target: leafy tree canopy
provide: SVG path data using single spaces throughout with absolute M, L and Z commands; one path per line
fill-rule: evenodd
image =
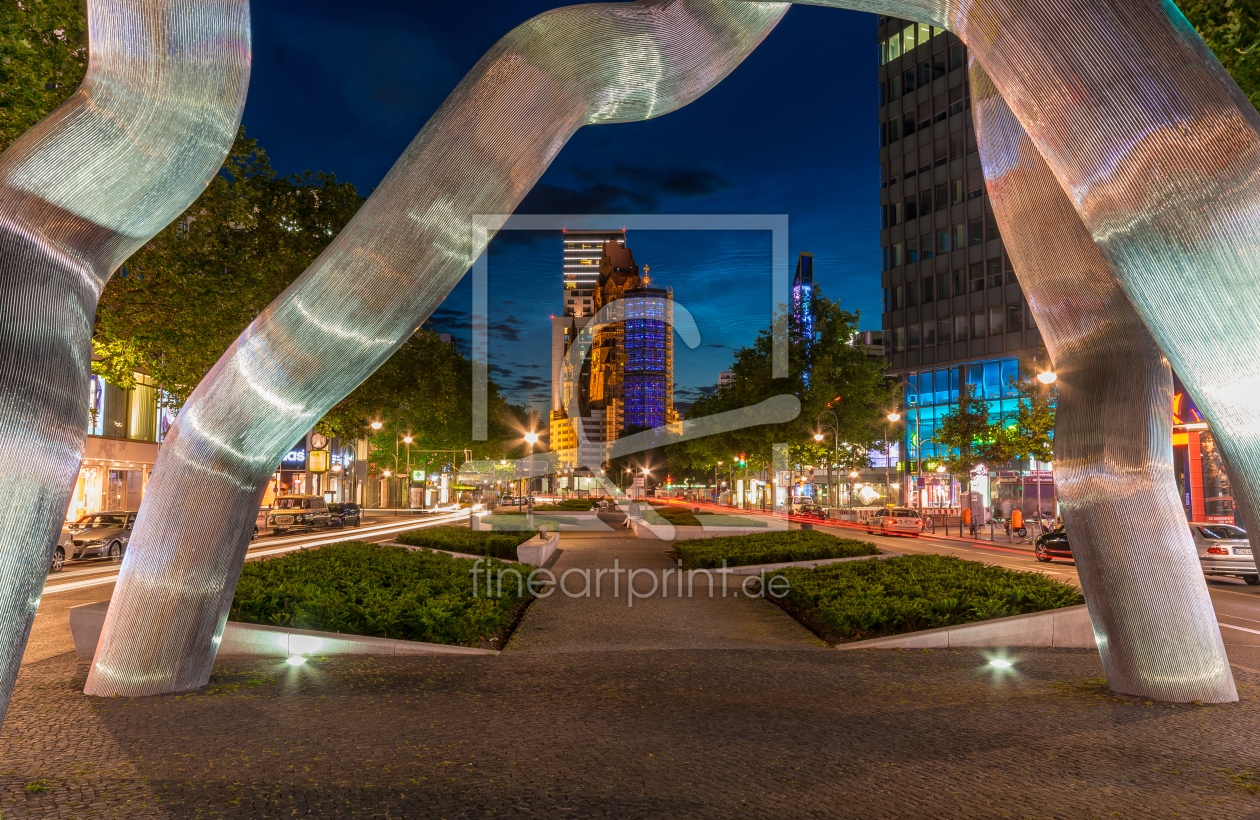
M 750 407 L 772 397 L 791 392 L 801 401 L 801 414 L 792 421 L 737 430 L 670 446 L 668 450 L 671 472 L 712 470 L 719 460 L 729 464 L 733 455 L 744 455 L 753 469 L 771 465 L 774 443 L 790 444 L 789 459 L 794 463 L 824 464 L 833 457 L 834 447 L 829 429 L 822 444 L 814 439 L 821 413 L 823 424 L 834 425 L 840 440 L 841 461 L 848 463 L 860 458 L 883 436 L 882 420 L 892 402 L 890 384 L 883 378 L 883 361 L 866 356 L 864 350 L 850 343 L 857 331 L 859 315 L 843 310 L 816 287 L 813 299 L 814 339 L 804 339 L 804 330 L 789 316 L 789 376 L 781 379 L 772 378 L 773 335 L 769 328 L 762 330 L 752 344 L 737 351 L 730 369 L 735 375 L 734 383 L 694 403 L 685 416 L 689 419 Z
M 362 202 L 352 184 L 338 182 L 332 174 L 310 173 L 281 177 L 273 170 L 263 149 L 241 131 L 219 173 L 195 203 L 134 255 L 106 286 L 96 316 L 94 370 L 119 387 L 131 388 L 136 367 L 148 371 L 158 385 L 182 402 L 246 326 L 314 260 L 351 218 Z
M 1256 47 L 1260 36 L 1260 5 L 1254 0 L 1178 0 L 1177 5 L 1250 100 L 1253 105 L 1260 109 L 1260 50 Z
M 471 450 L 474 459 L 524 456 L 523 430 L 527 409 L 507 404 L 492 381 L 488 386 L 488 441 L 472 440 L 472 363 L 430 329 L 423 327 L 369 378 L 328 413 L 316 428 L 327 435 L 348 438 L 368 437 L 374 448 L 370 458 L 377 466 L 394 468 L 394 452 L 399 454 L 398 470 L 406 470 L 404 436 L 411 436 L 412 468 L 419 468 L 419 450 Z M 462 455 L 442 456 L 441 461 L 463 462 Z M 380 430 L 371 429 L 371 422 L 381 422 Z
M 86 73 L 88 52 L 86 12 L 84 0 L 4 0 L 0 5 L 0 152 L 5 149 L 73 93 Z

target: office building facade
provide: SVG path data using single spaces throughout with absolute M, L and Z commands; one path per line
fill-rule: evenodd
M 1018 372 L 1018 361 L 1038 358 L 1041 340 L 1000 235 L 987 194 L 972 119 L 965 44 L 944 29 L 882 16 L 877 23 L 883 272 L 883 341 L 889 374 L 904 382 L 907 428 L 900 465 L 910 501 L 927 506 L 960 507 L 958 483 L 936 472 L 932 459 L 942 454 L 932 436 L 939 421 L 957 402 L 959 384 L 974 384 L 996 420 L 1015 408 L 1005 378 Z M 1003 516 L 1016 506 L 1032 513 L 1040 489 L 1043 509 L 1053 510 L 1052 483 L 1044 464 L 997 464 L 977 481 L 970 506 Z

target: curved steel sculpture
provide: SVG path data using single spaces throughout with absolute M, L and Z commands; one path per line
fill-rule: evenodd
M 506 35 L 477 63 L 415 139 L 350 224 L 300 278 L 243 333 L 190 397 L 162 449 L 122 569 L 85 691 L 97 695 L 140 695 L 194 688 L 207 682 L 265 482 L 288 447 L 395 351 L 467 271 L 488 240 L 477 214 L 510 214 L 572 134 L 582 125 L 640 120 L 668 113 L 701 95 L 736 67 L 786 12 L 787 4 L 713 0 L 653 0 L 647 2 L 564 7 L 533 18 Z M 203 500 L 195 514 L 184 501 L 194 495 Z
M 1098 248 L 1045 163 L 984 72 L 974 63 L 971 72 L 976 132 L 993 209 L 1023 289 L 1059 375 L 1060 398 L 1056 418 L 1055 480 L 1102 660 L 1111 690 L 1168 701 L 1226 702 L 1238 699 L 1214 611 L 1181 503 L 1172 467 L 1172 380 L 1170 366 L 1116 280 Z
M 194 687 L 206 681 L 242 560 L 252 517 L 264 483 L 286 446 L 381 363 L 443 297 L 485 242 L 469 223 L 472 214 L 509 212 L 574 130 L 582 124 L 644 118 L 667 112 L 706 90 L 750 51 L 783 12 L 778 5 L 727 0 L 655 0 L 636 4 L 570 7 L 543 15 L 516 29 L 487 54 L 422 131 L 360 214 L 316 263 L 239 338 L 192 397 L 163 452 L 121 576 L 86 691 L 93 694 L 145 694 Z M 1150 0 L 1018 0 L 889 2 L 821 0 L 813 4 L 849 7 L 930 22 L 956 31 L 993 79 L 1131 301 L 1220 433 L 1246 506 L 1258 510 L 1260 426 L 1250 422 L 1250 397 L 1260 385 L 1260 367 L 1247 350 L 1213 324 L 1223 311 L 1242 327 L 1257 324 L 1257 265 L 1250 248 L 1260 204 L 1260 120 L 1200 40 L 1169 5 Z M 1120 624 L 1126 617 L 1204 617 L 1194 589 L 1177 589 L 1178 604 L 1143 609 L 1139 599 L 1158 589 L 1098 565 L 1094 591 L 1120 599 L 1111 615 L 1099 611 L 1118 685 L 1147 687 L 1173 698 L 1229 699 L 1208 627 L 1189 631 L 1201 654 L 1192 659 L 1150 660 L 1168 650 Z M 1125 389 L 1151 391 L 1144 406 L 1158 407 L 1165 372 L 1138 343 L 1145 369 Z M 1144 456 L 1132 450 L 1105 457 L 1140 468 L 1156 498 L 1160 491 L 1162 449 Z M 182 502 L 193 490 L 216 501 L 213 516 L 192 518 Z M 334 292 L 345 303 L 335 318 L 319 311 Z M 1101 445 L 1059 442 L 1084 460 Z
M 14 456 L 0 466 L 0 494 L 7 502 L 0 524 L 0 717 L 4 714 L 80 464 L 88 425 L 89 343 L 97 299 L 107 279 L 124 260 L 192 203 L 217 172 L 233 141 L 244 104 L 250 64 L 248 0 L 189 3 L 172 0 L 90 0 L 89 5 L 89 67 L 83 83 L 70 98 L 0 155 L 0 447 Z

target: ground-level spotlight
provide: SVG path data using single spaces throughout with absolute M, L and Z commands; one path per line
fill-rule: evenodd
M 303 665 L 306 660 L 303 656 L 299 655 L 290 655 L 287 660 L 287 664 L 295 666 Z
M 1001 669 L 1011 668 L 1013 665 L 1010 661 L 1003 659 L 995 659 L 990 661 L 990 666 Z

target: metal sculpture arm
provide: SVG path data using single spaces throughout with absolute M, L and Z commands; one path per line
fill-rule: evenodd
M 1260 116 L 1174 4 L 1157 0 L 1022 0 L 875 2 L 868 0 L 810 0 L 810 4 L 856 8 L 938 24 L 955 31 L 986 71 L 1069 198 L 1133 306 L 1210 423 L 1229 464 L 1240 511 L 1247 516 L 1260 509 L 1260 425 L 1256 421 L 1254 397 L 1260 394 L 1260 350 L 1247 331 L 1260 325 L 1260 259 L 1254 250 L 1260 219 Z
M 1198 556 L 1188 530 L 1172 467 L 1172 377 L 1168 364 L 1055 178 L 982 69 L 973 63 L 971 72 L 976 130 L 989 193 L 1006 248 L 1056 368 L 1060 390 L 1055 429 L 1055 480 L 1078 571 L 1111 690 L 1168 701 L 1227 702 L 1238 698 Z
M 207 682 L 265 483 L 288 446 L 390 356 L 417 328 L 470 267 L 488 239 L 477 214 L 510 214 L 575 130 L 583 125 L 645 119 L 672 111 L 704 93 L 738 65 L 776 24 L 788 5 L 727 0 L 651 0 L 647 2 L 572 6 L 545 13 L 512 30 L 483 57 L 422 130 L 355 218 L 307 271 L 244 332 L 194 391 L 164 445 L 126 557 L 85 690 L 91 694 L 148 694 L 192 688 Z M 194 494 L 200 501 L 195 515 L 185 501 Z
M 13 455 L 0 469 L 0 493 L 8 500 L 0 525 L 0 719 L 6 707 L 82 457 L 88 421 L 89 341 L 98 296 L 112 272 L 132 253 L 192 203 L 220 167 L 236 133 L 244 102 L 250 62 L 249 17 L 247 0 L 213 0 L 193 4 L 171 0 L 89 0 L 89 71 L 76 93 L 0 155 L 0 448 Z

